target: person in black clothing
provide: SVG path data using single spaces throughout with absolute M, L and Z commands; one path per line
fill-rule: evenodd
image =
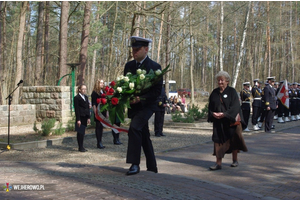
M 75 129 L 77 132 L 77 140 L 79 148 L 78 150 L 81 152 L 86 152 L 87 150 L 83 147 L 83 143 L 85 134 L 85 129 L 88 124 L 90 124 L 90 111 L 88 98 L 86 95 L 86 85 L 79 85 L 77 89 L 78 93 L 74 98 L 74 102 L 75 114 L 76 118 Z
M 295 81 L 292 85 L 290 92 L 290 103 L 291 119 L 292 121 L 296 121 L 298 120 L 297 117 L 298 114 L 297 101 L 298 96 L 297 91 L 297 85 L 298 85 Z
M 270 133 L 271 131 L 272 126 L 274 117 L 275 111 L 277 107 L 277 103 L 276 98 L 275 91 L 273 87 L 275 80 L 275 78 L 273 77 L 268 77 L 267 79 L 269 84 L 264 89 L 264 93 L 265 107 L 265 132 L 266 132 Z
M 99 103 L 101 104 L 101 95 L 105 95 L 104 86 L 104 81 L 99 79 L 95 82 L 93 91 L 91 95 L 92 101 L 92 105 L 94 113 L 95 114 L 96 114 L 96 110 Z M 97 141 L 97 148 L 102 149 L 106 148 L 104 147 L 102 143 L 103 127 L 102 123 L 98 120 L 97 121 L 96 116 L 94 119 L 96 124 L 95 131 L 95 133 Z M 119 133 L 115 133 L 112 129 L 113 141 L 114 145 L 118 145 L 122 144 L 119 140 Z M 106 111 L 104 111 L 103 113 L 102 111 L 102 115 L 106 117 Z M 116 125 L 120 126 L 120 121 L 116 121 Z
M 131 108 L 128 109 L 128 117 L 131 118 L 131 121 L 128 133 L 128 145 L 126 163 L 131 163 L 131 166 L 126 174 L 131 175 L 139 173 L 140 169 L 139 165 L 141 156 L 141 148 L 142 146 L 146 159 L 147 171 L 158 172 L 157 167 L 156 159 L 154 153 L 154 151 L 150 137 L 150 133 L 148 123 L 148 121 L 151 117 L 155 111 L 159 110 L 156 101 L 159 95 L 160 96 L 163 83 L 163 78 L 161 81 L 150 88 L 146 93 L 136 97 L 131 100 Z M 130 71 L 134 76 L 138 68 L 144 69 L 148 74 L 152 70 L 154 71 L 161 70 L 161 66 L 157 63 L 150 59 L 147 55 L 149 49 L 148 44 L 152 41 L 141 37 L 131 36 L 131 42 L 132 52 L 134 60 L 127 62 L 124 69 L 124 76 Z
M 94 120 L 96 124 L 95 129 L 95 133 L 97 141 L 97 148 L 102 149 L 106 148 L 105 147 L 102 143 L 103 127 L 103 126 L 100 121 L 95 118 L 97 117 L 95 117 L 98 104 L 101 103 L 100 98 L 101 100 L 101 95 L 104 94 L 104 81 L 99 79 L 95 82 L 94 86 L 93 91 L 91 95 L 92 101 L 92 105 L 94 113 Z M 106 116 L 106 112 L 101 113 L 105 116 Z
M 247 82 L 243 83 L 244 88 L 243 89 L 240 93 L 240 95 L 242 103 L 241 107 L 244 120 L 246 124 L 248 127 L 248 123 L 250 115 L 250 98 L 251 94 L 249 89 L 250 87 L 250 82 Z M 245 131 L 250 131 L 247 126 L 246 129 L 243 130 Z
M 258 126 L 258 119 L 261 112 L 262 91 L 260 87 L 260 86 L 262 83 L 262 82 L 258 80 L 260 79 L 256 79 L 252 82 L 254 82 L 254 86 L 252 88 L 253 103 L 252 104 L 252 121 L 253 129 L 256 131 L 260 129 Z
M 284 107 L 285 107 L 279 99 L 277 99 L 277 103 L 278 107 L 277 109 L 278 119 L 278 123 L 285 123 L 284 119 L 283 121 Z M 276 91 L 276 97 L 279 92 L 281 87 L 284 82 L 285 81 L 280 81 L 279 86 Z
M 165 136 L 163 133 L 163 127 L 164 121 L 165 109 L 167 106 L 167 102 L 168 100 L 165 91 L 164 87 L 163 87 L 160 95 L 157 100 L 157 105 L 159 109 L 156 111 L 155 112 L 154 124 L 155 134 L 156 137 Z
M 214 143 L 214 153 L 212 154 L 216 156 L 216 163 L 208 169 L 213 170 L 218 170 L 222 169 L 222 160 L 226 153 L 232 153 L 232 162 L 231 167 L 238 167 L 238 154 L 239 150 L 247 151 L 247 148 L 241 132 L 242 132 L 242 128 L 241 124 L 246 125 L 243 119 L 238 95 L 235 89 L 229 86 L 230 77 L 228 73 L 224 71 L 219 71 L 216 75 L 217 82 L 219 87 L 215 88 L 210 95 L 209 99 L 208 112 L 208 122 L 213 122 L 213 132 L 212 139 Z M 240 115 L 240 125 L 231 125 L 232 122 L 236 122 L 236 116 Z

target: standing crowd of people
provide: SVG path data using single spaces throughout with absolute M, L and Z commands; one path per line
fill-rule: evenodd
M 240 93 L 242 113 L 247 127 L 244 131 L 250 131 L 248 127 L 248 123 L 250 116 L 251 104 L 252 102 L 252 117 L 251 121 L 254 131 L 261 130 L 264 124 L 264 132 L 271 132 L 271 129 L 275 129 L 275 125 L 272 121 L 277 120 L 278 123 L 283 123 L 287 122 L 300 120 L 300 83 L 288 83 L 289 102 L 288 106 L 283 104 L 282 102 L 277 96 L 284 81 L 276 82 L 275 77 L 267 77 L 267 79 L 264 83 L 258 79 L 253 79 L 253 86 L 250 91 L 250 82 L 243 83 L 243 89 Z

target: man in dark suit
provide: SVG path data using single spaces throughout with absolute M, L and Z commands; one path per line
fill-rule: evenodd
M 75 114 L 76 118 L 75 129 L 77 132 L 77 140 L 79 148 L 78 150 L 81 152 L 83 152 L 88 151 L 83 147 L 83 143 L 85 134 L 85 129 L 88 123 L 89 125 L 90 123 L 90 107 L 89 103 L 88 98 L 86 95 L 86 86 L 84 85 L 80 85 L 77 90 L 78 90 L 78 94 L 74 97 L 74 102 Z
M 273 120 L 276 108 L 277 108 L 276 98 L 275 91 L 273 87 L 275 82 L 275 77 L 269 77 L 267 78 L 269 85 L 268 84 L 265 88 L 264 86 L 264 92 L 265 108 L 266 112 L 265 117 L 265 132 L 271 133 L 272 123 L 273 125 Z
M 159 110 L 155 111 L 154 125 L 155 135 L 156 137 L 165 136 L 163 133 L 164 116 L 166 111 L 165 110 L 166 106 L 167 108 L 167 100 L 168 100 L 166 95 L 164 87 L 163 86 L 161 93 L 162 94 L 158 97 L 157 102 L 158 109 Z
M 140 165 L 141 149 L 142 146 L 146 159 L 147 171 L 151 171 L 157 173 L 157 166 L 154 151 L 150 137 L 150 133 L 148 123 L 148 121 L 155 111 L 158 110 L 157 101 L 156 101 L 161 92 L 163 81 L 162 79 L 160 82 L 152 86 L 147 93 L 137 96 L 131 100 L 131 107 L 128 111 L 128 117 L 131 118 L 131 123 L 129 128 L 128 137 L 128 145 L 126 163 L 130 163 L 132 164 L 127 173 L 127 175 L 131 175 L 139 173 L 140 170 L 139 163 Z M 161 70 L 161 66 L 157 63 L 150 59 L 147 55 L 149 48 L 148 46 L 151 40 L 140 37 L 132 36 L 131 41 L 132 52 L 134 60 L 130 61 L 125 65 L 124 74 L 125 75 L 129 72 L 135 75 L 138 68 L 143 69 L 147 71 L 148 74 L 151 69 L 154 71 Z

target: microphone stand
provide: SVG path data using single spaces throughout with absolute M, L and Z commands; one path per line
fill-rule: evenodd
M 6 99 L 8 99 L 8 139 L 7 150 L 10 150 L 10 108 L 12 100 L 12 95 L 17 88 L 18 88 L 21 83 L 18 83 L 16 88 L 10 93 Z

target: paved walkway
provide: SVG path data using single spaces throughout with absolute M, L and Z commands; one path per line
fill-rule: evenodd
M 239 153 L 239 167 L 231 169 L 231 155 L 226 155 L 223 161 L 223 169 L 218 171 L 211 171 L 207 168 L 213 164 L 215 159 L 212 155 L 212 142 L 205 143 L 161 152 L 156 154 L 159 173 L 146 172 L 145 158 L 142 158 L 140 174 L 127 177 L 125 174 L 129 166 L 123 159 L 101 165 L 40 162 L 26 162 L 0 161 L 0 182 L 4 187 L 7 182 L 11 185 L 18 184 L 45 184 L 46 191 L 0 191 L 0 199 L 76 199 L 111 199 L 115 200 L 122 199 L 177 199 L 181 200 L 194 199 L 264 199 L 268 200 L 277 199 L 300 199 L 300 139 L 299 122 L 298 125 L 275 133 L 267 134 L 263 132 L 258 132 L 251 134 L 245 134 L 245 141 L 250 151 Z

